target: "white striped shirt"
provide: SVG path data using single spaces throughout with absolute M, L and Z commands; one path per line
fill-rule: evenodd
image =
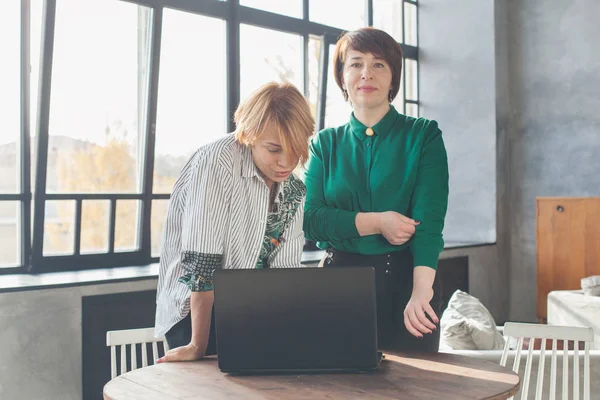
M 223 138 L 200 148 L 190 159 L 182 170 L 174 186 L 168 208 L 162 241 L 157 296 L 155 331 L 157 337 L 163 336 L 174 325 L 187 316 L 190 310 L 190 288 L 177 280 L 189 272 L 191 264 L 195 264 L 198 269 L 207 268 L 212 276 L 212 264 L 224 268 L 255 268 L 263 243 L 268 215 L 269 191 L 252 160 L 251 150 L 236 141 L 233 135 L 228 135 Z M 291 176 L 281 185 L 275 201 L 278 205 L 285 201 L 292 201 L 285 198 L 286 189 L 294 185 L 300 195 L 295 200 L 300 204 L 282 232 L 281 243 L 269 256 L 270 268 L 287 268 L 300 267 L 304 238 L 302 227 L 303 219 L 305 186 L 296 177 Z M 189 254 L 193 255 L 191 263 Z

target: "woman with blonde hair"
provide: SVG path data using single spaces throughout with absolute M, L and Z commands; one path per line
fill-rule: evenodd
M 197 360 L 208 354 L 216 354 L 213 307 L 214 271 L 218 268 L 286 268 L 299 267 L 304 243 L 303 216 L 305 185 L 291 172 L 307 160 L 309 139 L 314 131 L 314 120 L 304 96 L 292 84 L 272 82 L 261 87 L 240 104 L 234 116 L 236 127 L 235 134 L 226 136 L 197 150 L 183 168 L 173 188 L 166 220 L 161 251 L 155 329 L 156 337 L 165 335 L 171 350 L 157 362 Z

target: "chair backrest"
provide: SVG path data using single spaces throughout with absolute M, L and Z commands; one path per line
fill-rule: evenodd
M 158 343 L 161 342 L 165 353 L 169 350 L 167 342 L 164 337 L 158 338 L 154 338 L 154 328 L 144 328 L 140 329 L 133 329 L 113 331 L 107 331 L 106 338 L 107 344 L 110 348 L 111 356 L 111 380 L 117 376 L 117 360 L 116 351 L 118 347 L 120 351 L 120 371 L 118 375 L 127 372 L 126 354 L 128 345 L 130 348 L 131 370 L 138 369 L 137 356 L 137 345 L 140 344 L 142 361 L 141 367 L 148 366 L 147 344 L 151 344 L 152 350 L 152 365 L 156 359 L 160 357 Z
M 572 382 L 573 390 L 573 399 L 579 400 L 580 383 L 579 378 L 579 367 L 580 363 L 579 350 L 580 341 L 584 343 L 584 371 L 583 394 L 584 400 L 590 400 L 590 365 L 589 354 L 590 344 L 593 340 L 593 329 L 589 328 L 520 323 L 508 323 L 504 324 L 504 333 L 506 341 L 500 364 L 506 366 L 508 356 L 510 349 L 510 337 L 518 339 L 513 366 L 513 371 L 518 373 L 521 359 L 521 352 L 525 339 L 529 339 L 525 371 L 522 378 L 521 399 L 527 399 L 536 338 L 541 340 L 540 350 L 534 353 L 539 354 L 536 392 L 536 400 L 542 399 L 544 376 L 546 343 L 547 339 L 552 341 L 552 349 L 550 379 L 550 385 L 547 398 L 554 400 L 556 396 L 558 346 L 560 341 L 563 347 L 562 356 L 562 398 L 567 400 L 569 387 L 568 383 L 569 355 L 572 355 L 573 378 Z M 568 350 L 570 341 L 574 342 L 572 351 Z

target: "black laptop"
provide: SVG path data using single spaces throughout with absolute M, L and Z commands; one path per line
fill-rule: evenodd
M 240 373 L 364 371 L 377 369 L 382 354 L 377 352 L 377 327 L 374 268 L 356 267 L 342 268 L 247 269 L 220 269 L 215 272 L 215 315 L 218 361 L 219 368 L 224 372 Z

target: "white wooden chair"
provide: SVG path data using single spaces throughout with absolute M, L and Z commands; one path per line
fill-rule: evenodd
M 127 347 L 129 344 L 131 359 L 131 369 L 134 370 L 138 368 L 136 348 L 139 343 L 141 347 L 142 363 L 141 367 L 148 367 L 147 345 L 151 343 L 152 349 L 152 363 L 160 357 L 158 346 L 159 341 L 163 343 L 164 353 L 169 350 L 167 342 L 164 337 L 158 338 L 154 338 L 154 328 L 143 328 L 141 329 L 135 329 L 112 331 L 107 331 L 106 338 L 107 346 L 110 346 L 111 356 L 111 380 L 117 376 L 116 348 L 120 346 L 120 371 L 119 375 L 127 372 L 127 366 L 126 359 Z
M 536 400 L 548 398 L 552 400 L 556 399 L 557 369 L 557 341 L 563 341 L 562 368 L 562 399 L 568 399 L 568 389 L 569 355 L 573 356 L 572 366 L 573 370 L 573 400 L 579 400 L 580 382 L 580 371 L 579 342 L 584 342 L 584 357 L 583 400 L 590 400 L 590 365 L 589 354 L 590 344 L 593 340 L 593 329 L 589 328 L 520 323 L 505 323 L 504 332 L 506 342 L 500 364 L 506 366 L 508 354 L 516 352 L 513 365 L 513 371 L 518 373 L 521 359 L 521 349 L 523 348 L 524 338 L 529 338 L 529 343 L 525 369 L 522 376 L 521 389 L 521 399 L 527 399 L 529 389 L 531 372 L 533 360 L 535 339 L 541 339 L 541 349 L 534 352 L 539 355 L 537 381 L 535 396 Z M 547 395 L 543 395 L 544 372 L 546 353 L 546 340 L 552 340 L 551 369 L 549 378 L 550 384 Z M 517 350 L 509 350 L 510 337 L 518 338 Z M 568 341 L 574 341 L 573 351 L 568 351 Z

